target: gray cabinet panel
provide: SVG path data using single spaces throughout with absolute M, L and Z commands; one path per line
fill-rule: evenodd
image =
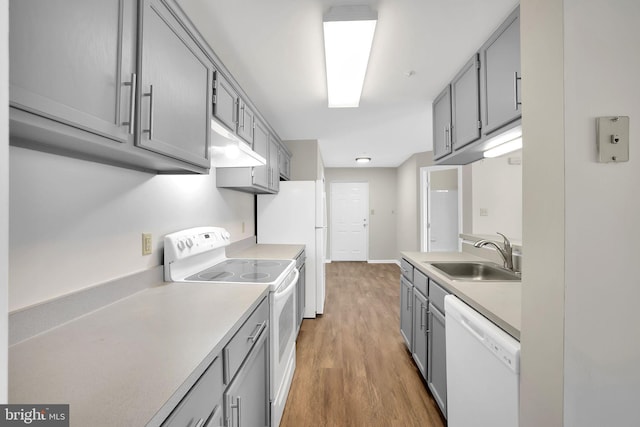
M 287 180 L 290 179 L 290 166 L 291 158 L 289 154 L 281 145 L 279 148 L 279 160 L 278 158 L 280 176 Z
M 209 167 L 208 145 L 210 128 L 212 66 L 195 42 L 161 0 L 146 0 L 141 3 L 140 20 L 141 42 L 140 81 L 138 91 L 142 93 L 139 124 L 141 134 L 137 144 L 143 148 L 204 167 Z
M 11 0 L 9 9 L 11 26 L 10 41 L 10 105 L 120 142 L 133 142 L 134 134 L 125 123 L 129 120 L 134 93 L 131 86 L 126 86 L 135 70 L 137 9 L 135 0 L 62 0 L 48 1 L 26 0 Z
M 232 132 L 236 132 L 238 102 L 239 98 L 236 91 L 220 72 L 216 70 L 214 73 L 214 88 L 213 111 L 213 115 Z
M 434 159 L 438 159 L 452 152 L 451 137 L 451 86 L 447 85 L 446 87 L 433 102 L 433 147 Z
M 269 135 L 269 187 L 272 191 L 277 192 L 279 191 L 279 179 L 280 175 L 279 168 L 279 145 L 272 135 Z
M 427 336 L 429 332 L 428 325 L 429 318 L 428 311 L 428 299 L 414 287 L 413 304 L 413 348 L 412 355 L 415 362 L 422 374 L 423 378 L 427 378 L 427 357 L 428 343 Z
M 261 334 L 237 375 L 224 394 L 224 398 L 226 426 L 231 427 L 268 427 L 270 422 L 269 381 L 268 327 Z
M 446 356 L 445 316 L 436 309 L 433 304 L 429 304 L 429 327 L 430 331 L 428 340 L 429 360 L 427 384 L 440 408 L 446 419 L 447 414 L 446 399 L 447 399 Z
M 259 121 L 255 121 L 255 128 L 253 132 L 253 148 L 255 152 L 264 157 L 267 161 L 266 165 L 253 167 L 253 184 L 260 187 L 267 189 L 269 188 L 270 178 L 270 168 L 268 150 L 269 152 L 269 134 L 267 128 Z
M 401 276 L 400 281 L 400 331 L 407 347 L 411 351 L 412 349 L 413 314 L 413 287 L 411 283 L 405 279 L 405 277 Z
M 299 268 L 299 276 L 297 288 L 297 325 L 299 330 L 302 323 L 304 316 L 305 305 L 306 291 L 306 281 L 305 277 L 306 273 L 306 264 L 302 264 Z M 304 257 L 304 253 L 300 256 Z
M 407 260 L 403 259 L 401 259 L 401 271 L 402 275 L 410 282 L 413 282 L 414 272 L 414 267 Z
M 479 139 L 481 135 L 480 126 L 480 100 L 479 77 L 479 65 L 478 54 L 474 54 L 471 58 L 454 79 L 451 84 L 452 112 L 452 139 L 453 149 L 456 150 L 466 145 Z
M 237 134 L 246 141 L 252 146 L 254 142 L 254 123 L 255 115 L 252 109 L 241 99 L 239 100 L 238 117 L 237 130 Z M 266 150 L 264 155 L 262 155 L 266 157 Z
M 483 134 L 487 135 L 521 117 L 520 98 L 520 33 L 519 6 L 492 36 L 481 49 L 482 77 Z
M 222 363 L 221 358 L 217 357 L 198 380 L 195 384 L 169 417 L 162 425 L 179 427 L 190 426 L 203 425 L 205 421 L 216 415 L 216 410 L 219 410 L 219 405 L 215 405 L 215 401 L 221 396 L 223 391 L 222 376 Z

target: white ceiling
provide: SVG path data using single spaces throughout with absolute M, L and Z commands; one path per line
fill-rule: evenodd
M 182 6 L 222 61 L 282 139 L 318 139 L 326 167 L 355 167 L 355 156 L 364 155 L 372 157 L 371 167 L 397 167 L 415 152 L 430 151 L 432 146 L 431 123 L 431 102 L 462 66 L 516 6 L 517 0 L 327 0 L 178 0 Z M 329 7 L 342 4 L 366 4 L 378 11 L 378 21 L 360 107 L 351 109 L 329 109 L 327 105 L 322 34 L 322 17 Z M 409 71 L 416 73 L 407 78 Z

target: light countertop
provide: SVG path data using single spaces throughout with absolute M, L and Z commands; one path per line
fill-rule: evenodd
M 114 426 L 159 425 L 192 386 L 261 301 L 268 295 L 268 287 L 264 285 L 241 286 L 220 284 L 167 283 L 137 293 L 42 334 L 9 347 L 9 403 L 70 403 L 70 426 L 104 425 Z
M 434 252 L 430 253 L 414 252 L 402 252 L 402 257 L 406 259 L 423 273 L 433 279 L 444 288 L 458 297 L 497 325 L 516 339 L 520 340 L 521 316 L 521 282 L 478 281 L 452 280 L 430 265 L 434 262 L 459 261 L 486 261 L 488 260 L 463 252 Z

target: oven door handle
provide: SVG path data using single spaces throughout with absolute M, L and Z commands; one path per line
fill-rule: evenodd
M 299 269 L 294 268 L 293 274 L 294 276 L 292 280 L 285 286 L 277 289 L 274 295 L 274 301 L 278 301 L 288 297 L 293 291 L 298 281 L 299 275 Z

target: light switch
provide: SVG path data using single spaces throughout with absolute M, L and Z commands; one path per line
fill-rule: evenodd
M 610 117 L 600 117 L 596 119 L 597 136 L 598 158 L 598 162 L 625 162 L 629 160 L 629 116 L 612 116 Z

